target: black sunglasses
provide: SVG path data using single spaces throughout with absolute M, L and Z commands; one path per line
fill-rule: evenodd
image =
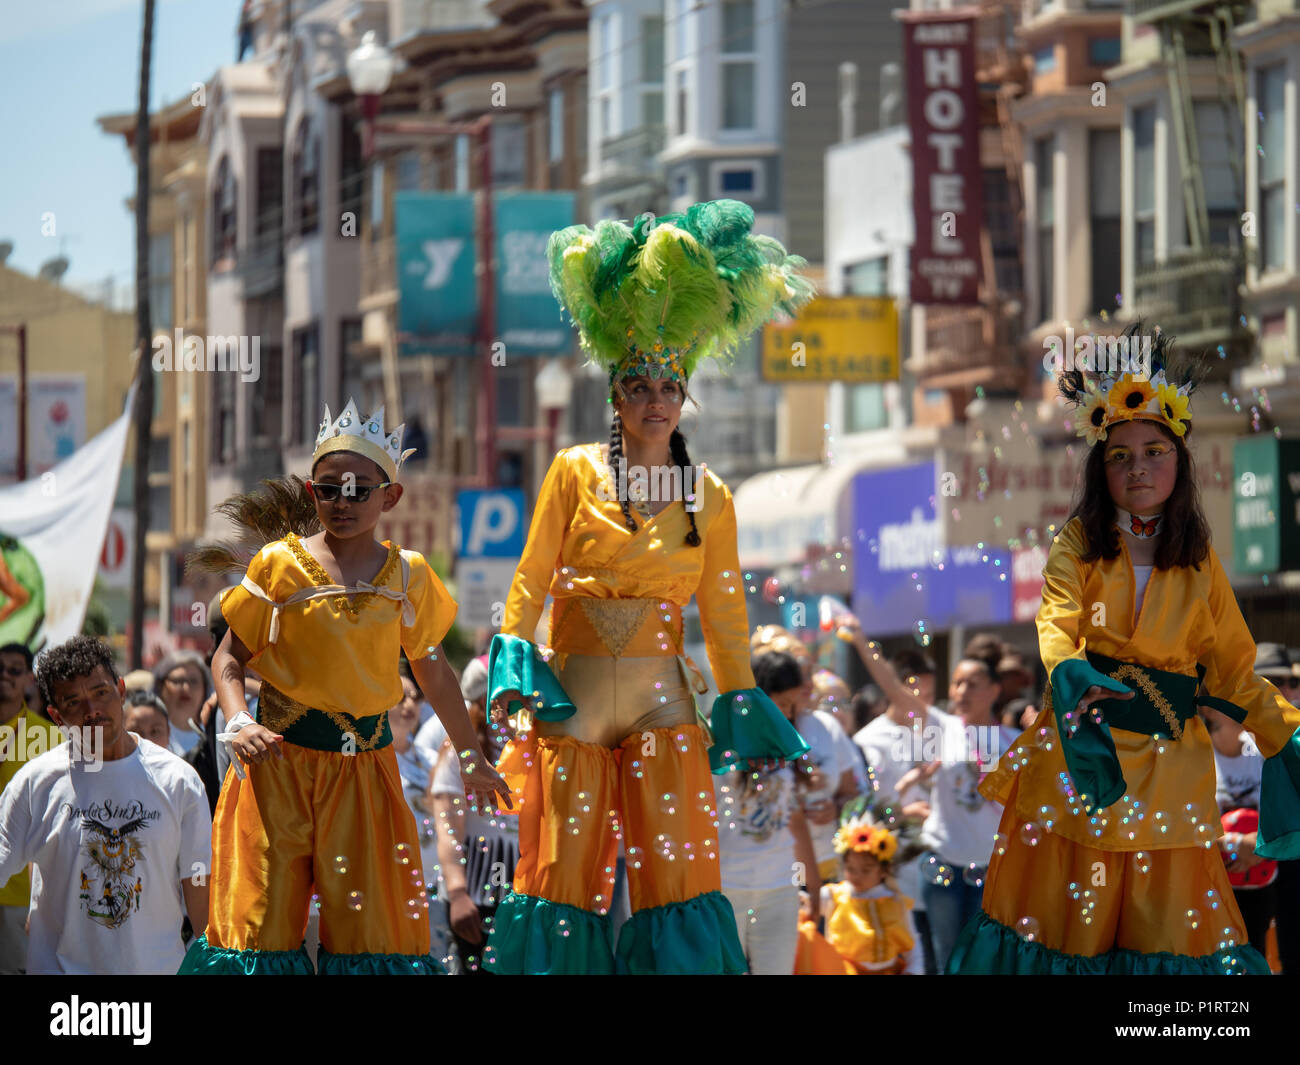
M 342 485 L 308 481 L 316 498 L 324 502 L 335 502 L 339 497 L 341 492 L 348 498 L 363 503 L 367 501 L 373 491 L 391 486 L 397 482 L 384 482 L 374 485 Z

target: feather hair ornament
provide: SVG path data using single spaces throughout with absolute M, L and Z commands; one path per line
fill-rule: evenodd
M 778 314 L 793 315 L 815 295 L 814 285 L 796 271 L 807 264 L 770 237 L 752 235 L 753 210 L 734 199 L 693 204 L 686 212 L 657 217 L 647 213 L 630 222 L 606 220 L 594 226 L 574 225 L 551 234 L 547 250 L 552 292 L 579 332 L 580 343 L 592 362 L 608 369 L 611 387 L 618 378 L 637 375 L 686 381 L 705 357 L 728 363 L 744 339 Z
M 186 557 L 186 572 L 243 574 L 254 556 L 269 543 L 282 539 L 291 532 L 300 537 L 312 536 L 322 529 L 314 504 L 307 492 L 304 481 L 295 474 L 280 479 L 264 480 L 259 488 L 227 498 L 215 508 L 235 526 L 232 539 L 199 547 Z

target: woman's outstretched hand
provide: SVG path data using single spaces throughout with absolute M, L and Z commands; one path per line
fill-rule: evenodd
M 497 721 L 497 714 L 500 713 L 504 717 L 509 717 L 511 703 L 517 701 L 523 705 L 525 710 L 532 711 L 532 704 L 530 699 L 517 690 L 509 689 L 500 692 L 491 702 L 491 709 L 494 722 Z
M 502 805 L 507 809 L 513 809 L 512 795 L 509 786 L 490 764 L 481 751 L 475 750 L 460 754 L 460 774 L 467 798 L 481 809 L 490 809 Z M 497 795 L 501 795 L 501 802 L 497 803 Z
M 1131 691 L 1124 693 L 1119 693 L 1094 685 L 1086 690 L 1077 705 L 1077 712 L 1081 716 L 1087 713 L 1091 705 L 1102 700 L 1108 699 L 1129 700 L 1135 698 L 1135 693 Z
M 272 731 L 259 724 L 254 723 L 246 725 L 239 730 L 232 742 L 232 750 L 247 764 L 259 763 L 268 760 L 272 755 L 283 759 L 283 736 Z

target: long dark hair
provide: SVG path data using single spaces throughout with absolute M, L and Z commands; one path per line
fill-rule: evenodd
M 618 462 L 623 456 L 623 431 L 621 413 L 615 408 L 611 424 L 609 446 L 609 462 L 616 484 L 618 483 Z M 690 484 L 688 470 L 692 464 L 687 450 L 685 438 L 678 429 L 674 429 L 670 438 L 670 451 L 673 464 L 680 468 L 682 485 Z M 686 544 L 693 547 L 699 547 L 702 541 L 696 525 L 695 513 L 687 506 L 686 511 L 690 527 L 685 539 Z M 626 493 L 620 492 L 620 506 L 628 529 L 635 532 L 638 527 L 632 515 Z
M 1154 566 L 1163 570 L 1179 566 L 1195 568 L 1208 557 L 1211 537 L 1209 526 L 1203 514 L 1193 460 L 1184 440 L 1162 423 L 1150 422 L 1152 426 L 1173 443 L 1177 456 L 1177 475 L 1172 493 L 1164 505 L 1162 530 L 1157 543 Z M 1087 545 L 1082 561 L 1091 562 L 1100 558 L 1115 559 L 1120 553 L 1119 532 L 1115 525 L 1116 507 L 1107 485 L 1104 459 L 1105 441 L 1094 444 L 1085 462 L 1081 487 L 1070 517 L 1080 518 Z

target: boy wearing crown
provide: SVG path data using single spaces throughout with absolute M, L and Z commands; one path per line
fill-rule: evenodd
M 351 401 L 335 422 L 326 407 L 307 485 L 322 531 L 303 539 L 292 533 L 263 546 L 221 605 L 230 630 L 213 659 L 213 671 L 234 754 L 214 820 L 209 923 L 186 957 L 181 973 L 307 974 L 313 971 L 303 943 L 310 902 L 318 897 L 321 942 L 317 967 L 322 974 L 429 974 L 443 971 L 432 955 L 417 828 L 404 798 L 386 713 L 403 698 L 398 668 L 401 651 L 459 753 L 467 796 L 485 802 L 508 790 L 480 752 L 455 677 L 439 648 L 458 608 L 422 555 L 373 538 L 375 524 L 401 499 L 402 426 L 385 432 L 382 408 L 364 422 Z M 257 722 L 244 710 L 244 666 L 253 666 L 263 678 Z

